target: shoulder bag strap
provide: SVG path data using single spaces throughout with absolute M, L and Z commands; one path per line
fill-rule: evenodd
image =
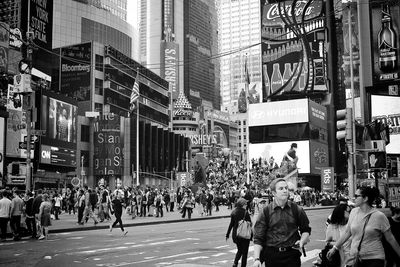
M 361 245 L 364 237 L 365 231 L 366 226 L 372 214 L 371 212 L 368 216 L 367 214 L 367 217 L 363 227 L 363 232 L 358 248 L 358 252 L 360 251 Z

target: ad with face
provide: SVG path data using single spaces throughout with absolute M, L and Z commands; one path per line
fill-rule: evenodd
M 309 141 L 295 141 L 291 142 L 279 142 L 271 143 L 249 144 L 249 157 L 250 161 L 254 160 L 258 160 L 261 158 L 262 162 L 268 162 L 272 156 L 279 168 L 286 167 L 290 170 L 293 170 L 297 168 L 299 173 L 310 173 L 310 146 Z
M 48 134 L 49 138 L 56 139 L 62 141 L 76 143 L 76 127 L 77 111 L 77 107 L 67 103 L 50 97 L 49 100 Z

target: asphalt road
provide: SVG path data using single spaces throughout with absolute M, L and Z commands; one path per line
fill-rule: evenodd
M 229 218 L 212 220 L 171 223 L 158 225 L 136 226 L 127 228 L 128 234 L 124 237 L 120 228 L 114 228 L 112 232 L 108 230 L 96 230 L 80 232 L 60 233 L 50 235 L 49 239 L 41 241 L 26 239 L 18 242 L 8 241 L 0 244 L 0 266 L 54 266 L 58 267 L 67 266 L 87 266 L 106 267 L 129 266 L 231 266 L 236 252 L 236 248 L 231 239 L 225 242 L 225 235 L 229 222 Z M 302 266 L 310 267 L 324 244 L 323 240 L 325 235 L 325 221 L 331 210 L 309 210 L 307 213 L 311 223 L 312 230 L 311 241 L 307 246 L 307 257 L 302 259 Z M 251 244 L 248 260 L 248 267 L 252 265 L 253 253 Z

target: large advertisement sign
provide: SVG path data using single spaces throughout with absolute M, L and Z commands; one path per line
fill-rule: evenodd
M 321 169 L 321 187 L 322 191 L 329 191 L 333 192 L 334 190 L 334 168 L 332 167 L 326 167 Z
M 79 101 L 85 101 L 90 100 L 91 55 L 91 43 L 86 43 L 62 48 L 61 51 L 61 81 L 60 92 L 76 99 Z
M 0 117 L 0 186 L 2 186 L 3 179 L 5 174 L 4 175 L 4 170 L 5 152 L 4 148 L 5 142 L 5 119 L 4 117 Z
M 8 59 L 9 37 L 9 25 L 2 22 L 0 22 L 0 73 L 7 73 Z
M 319 127 L 325 129 L 327 129 L 327 111 L 326 107 L 323 106 L 318 104 L 318 103 L 311 101 L 309 101 L 309 116 L 310 122 L 311 124 Z
M 163 59 L 161 65 L 161 76 L 167 81 L 168 81 L 172 90 L 172 95 L 173 99 L 177 99 L 179 92 L 179 45 L 173 42 L 161 42 L 161 58 Z
M 261 158 L 262 162 L 269 162 L 272 156 L 275 161 L 280 168 L 285 164 L 293 166 L 297 168 L 299 173 L 310 173 L 310 146 L 309 141 L 294 141 L 292 142 L 276 142 L 272 143 L 252 144 L 249 145 L 249 156 L 250 160 L 258 160 Z M 296 144 L 297 148 L 293 149 L 291 144 Z M 290 160 L 287 154 L 289 154 L 293 160 Z
M 44 164 L 49 164 L 70 167 L 75 167 L 77 166 L 76 157 L 76 150 L 74 149 L 69 149 L 61 148 L 53 146 L 41 145 L 40 154 L 40 162 Z
M 300 91 L 313 90 L 326 91 L 326 71 L 325 30 L 324 1 L 303 0 L 281 1 L 273 1 L 261 0 L 261 9 L 262 65 L 263 99 L 264 103 L 272 96 L 292 91 Z
M 298 99 L 296 100 L 280 101 L 264 103 L 255 104 L 249 105 L 249 126 L 256 126 L 273 125 L 295 123 L 309 122 L 308 99 Z
M 400 12 L 400 5 L 399 1 L 373 1 L 371 2 L 372 42 L 373 68 L 373 74 L 374 82 L 376 83 L 388 81 L 392 81 L 396 79 L 400 79 L 400 66 L 399 60 L 400 52 L 399 48 Z
M 95 124 L 94 143 L 94 175 L 123 175 L 123 162 L 124 154 L 123 156 L 124 144 L 124 119 L 113 113 L 103 115 Z
M 390 143 L 386 147 L 386 152 L 389 154 L 400 154 L 400 97 L 389 96 L 377 95 L 371 95 L 371 115 L 372 121 L 376 120 L 380 121 L 389 126 L 390 139 Z
M 328 145 L 323 143 L 317 142 L 312 140 L 311 142 L 310 140 L 310 164 L 311 170 L 310 168 L 310 173 L 315 174 L 319 174 L 322 168 L 327 167 L 329 163 L 329 154 Z
M 77 139 L 77 107 L 68 103 L 49 97 L 48 127 L 47 129 L 49 138 L 56 139 L 62 141 L 76 143 Z

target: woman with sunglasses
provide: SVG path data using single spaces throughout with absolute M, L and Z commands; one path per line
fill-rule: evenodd
M 327 255 L 329 258 L 340 249 L 347 240 L 351 237 L 352 239 L 350 250 L 350 258 L 346 266 L 352 266 L 355 262 L 357 255 L 360 260 L 360 264 L 359 267 L 384 267 L 385 261 L 385 254 L 382 242 L 383 235 L 393 249 L 400 257 L 400 248 L 391 231 L 389 222 L 386 216 L 381 212 L 373 208 L 373 203 L 379 195 L 379 189 L 364 186 L 356 190 L 355 199 L 355 208 L 351 211 L 345 232 L 339 239 Z

